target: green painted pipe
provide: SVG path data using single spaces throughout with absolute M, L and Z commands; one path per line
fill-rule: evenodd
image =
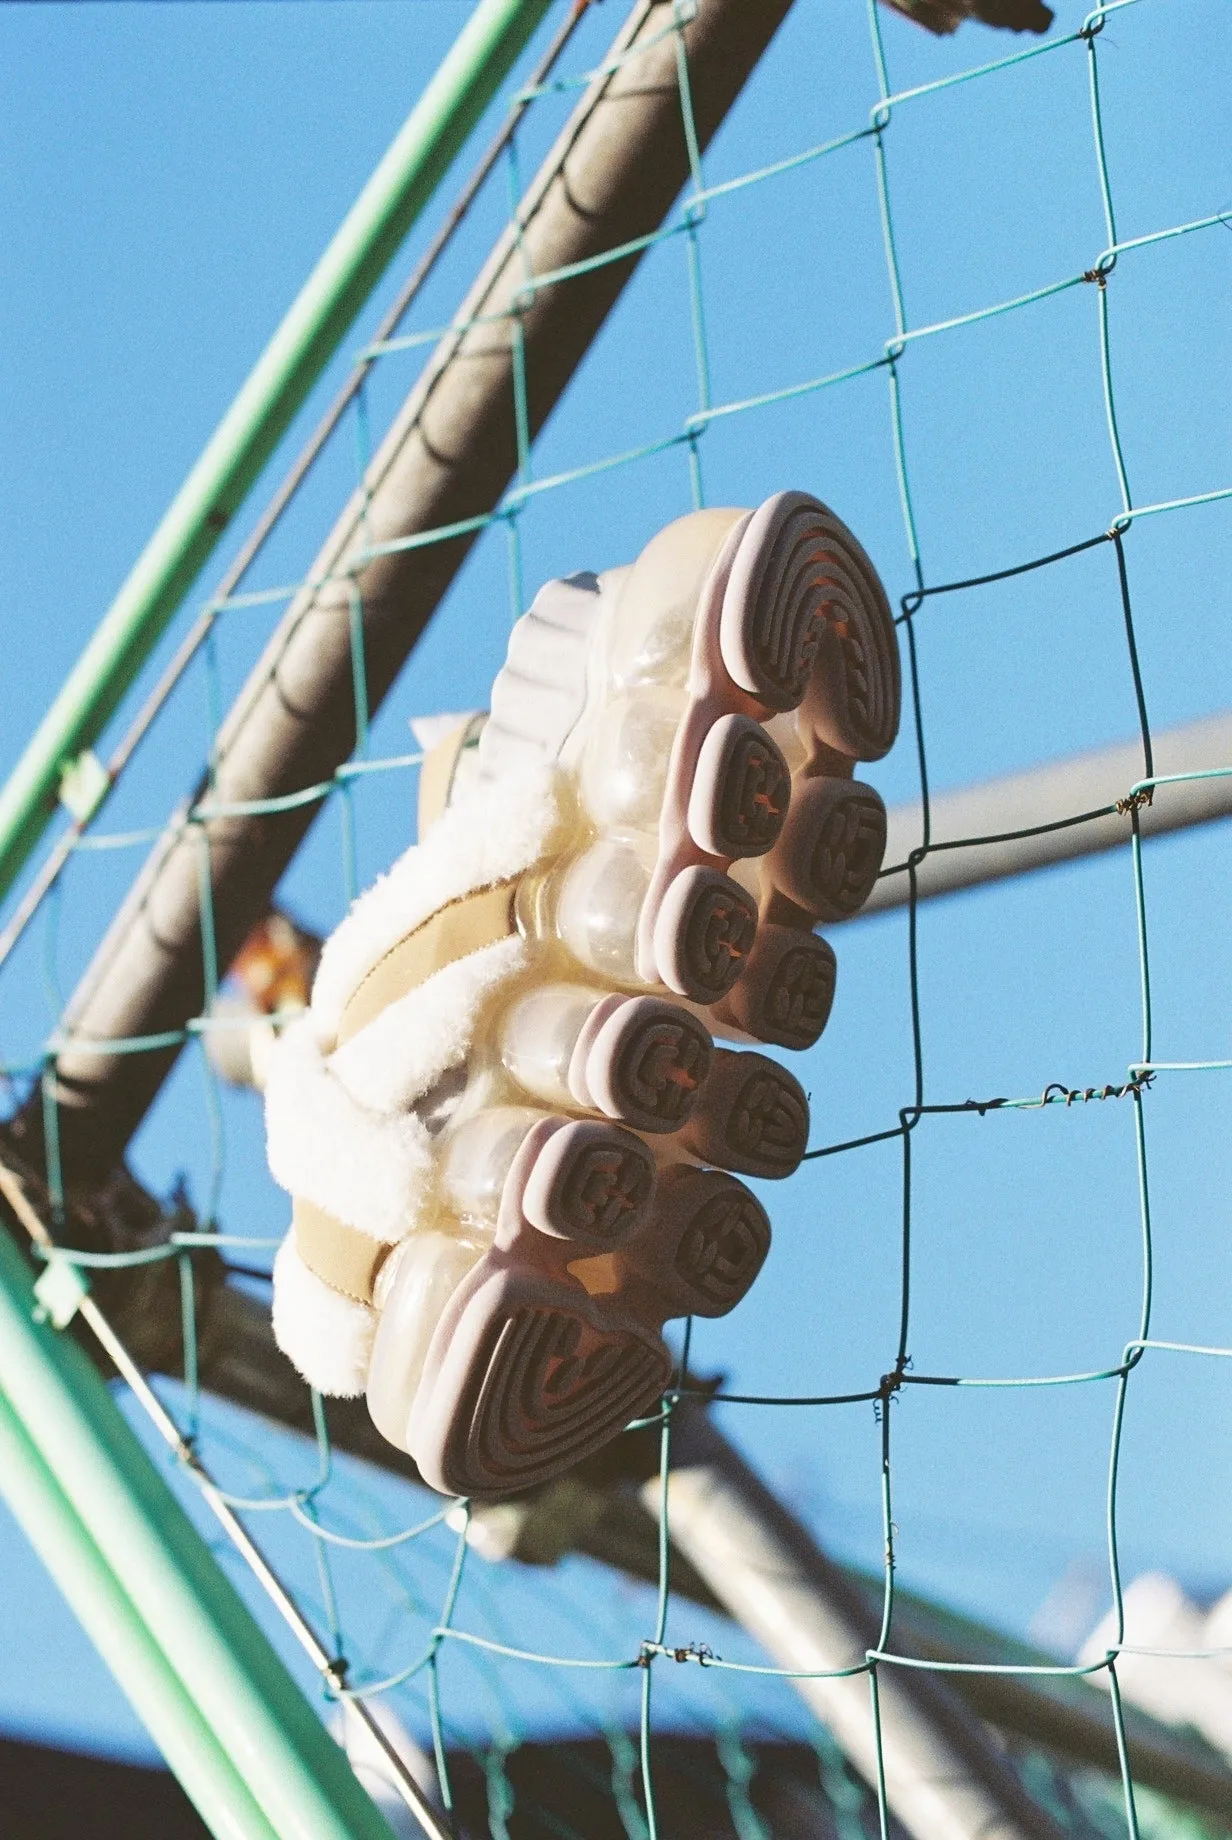
M 151 1460 L 81 1348 L 37 1317 L 31 1272 L 8 1233 L 0 1229 L 0 1401 L 53 1481 L 63 1504 L 61 1519 L 82 1561 L 85 1535 L 118 1588 L 113 1607 L 116 1619 L 124 1618 L 123 1599 L 131 1606 L 123 1665 L 137 1665 L 146 1637 L 154 1644 L 238 1780 L 245 1786 L 265 1825 L 253 1828 L 253 1840 L 266 1840 L 267 1829 L 281 1840 L 392 1840 L 388 1826 Z M 81 1532 L 75 1536 L 66 1523 L 74 1516 Z M 0 1487 L 9 1488 L 8 1472 L 0 1472 Z M 200 1771 L 212 1768 L 203 1752 Z
M 0 793 L 0 901 L 7 894 L 54 813 L 64 771 L 95 743 L 353 320 L 547 10 L 551 0 L 480 0 L 474 12 L 360 195 L 187 478 Z
M 278 1840 L 276 1835 L 198 1711 L 5 1400 L 0 1395 L 0 1476 L 5 1496 L 18 1521 L 217 1840 Z

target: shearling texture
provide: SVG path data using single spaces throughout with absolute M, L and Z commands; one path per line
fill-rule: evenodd
M 526 963 L 526 942 L 514 935 L 443 968 L 331 1054 L 345 1005 L 367 972 L 396 944 L 448 901 L 518 875 L 560 842 L 563 825 L 560 779 L 554 768 L 538 768 L 461 800 L 356 903 L 324 948 L 308 1012 L 287 1028 L 272 1051 L 265 1096 L 269 1165 L 279 1185 L 383 1243 L 396 1243 L 419 1224 L 436 1185 L 432 1140 L 412 1106 L 445 1072 L 465 1059 L 480 1011 L 499 985 L 517 975 Z M 332 1291 L 305 1266 L 289 1237 L 279 1252 L 274 1271 L 274 1322 L 277 1341 L 305 1378 L 323 1392 L 346 1396 L 362 1392 L 376 1321 L 373 1311 Z
M 324 947 L 310 1002 L 323 1040 L 334 1041 L 346 1002 L 367 973 L 386 952 L 447 902 L 514 876 L 533 865 L 548 851 L 562 826 L 560 777 L 554 767 L 539 767 L 474 791 L 449 808 L 429 831 L 423 843 L 412 847 L 356 902 Z
M 378 1316 L 366 1305 L 340 1295 L 321 1281 L 303 1262 L 289 1234 L 275 1258 L 272 1322 L 276 1343 L 308 1383 L 325 1395 L 353 1398 L 364 1391 Z
M 337 1218 L 383 1242 L 392 1243 L 418 1225 L 434 1182 L 430 1134 L 410 1108 L 449 1069 L 465 1057 L 481 1005 L 526 963 L 525 941 L 512 937 L 471 954 L 439 972 L 390 1007 L 334 1054 L 325 1056 L 311 1012 L 290 1025 L 272 1050 L 266 1086 L 267 1153 L 272 1174 L 283 1188 L 314 1202 Z
M 411 1111 L 382 1113 L 358 1103 L 331 1070 L 316 1037 L 310 1012 L 288 1027 L 272 1053 L 265 1097 L 268 1163 L 276 1181 L 293 1194 L 300 1195 L 352 1227 L 388 1244 L 396 1241 L 415 1225 L 433 1176 L 431 1142 L 423 1122 Z
M 443 1074 L 463 1060 L 473 1037 L 479 1012 L 497 988 L 524 968 L 528 957 L 526 942 L 517 935 L 478 950 L 435 973 L 426 982 L 393 1003 L 328 1058 L 330 1071 L 358 1104 L 383 1112 L 407 1108 L 423 1097 Z

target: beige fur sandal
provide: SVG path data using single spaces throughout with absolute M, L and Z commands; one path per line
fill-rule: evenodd
M 870 893 L 885 843 L 884 807 L 852 769 L 887 752 L 898 728 L 899 674 L 894 628 L 876 573 L 850 532 L 816 499 L 784 492 L 755 511 L 696 512 L 661 531 L 631 567 L 549 583 L 513 632 L 488 717 L 462 717 L 423 763 L 419 842 L 355 906 L 324 949 L 309 1006 L 272 1052 L 266 1090 L 270 1167 L 295 1198 L 294 1225 L 275 1266 L 275 1327 L 281 1347 L 322 1392 L 365 1393 L 375 1422 L 438 1490 L 490 1498 L 563 1471 L 654 1405 L 671 1371 L 661 1327 L 671 1315 L 726 1313 L 748 1291 L 770 1247 L 765 1209 L 731 1171 L 762 1178 L 789 1175 L 806 1149 L 809 1111 L 798 1081 L 770 1056 L 715 1046 L 713 1036 L 799 1048 L 818 1038 L 834 995 L 834 956 L 814 925 L 851 914 Z

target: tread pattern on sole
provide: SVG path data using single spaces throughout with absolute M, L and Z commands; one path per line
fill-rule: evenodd
M 710 1070 L 714 1052 L 708 1030 L 689 1013 L 653 999 L 636 999 L 627 1007 L 637 1012 L 619 1028 L 620 1018 L 613 1018 L 591 1049 L 587 1063 L 587 1082 L 605 1112 L 636 1128 L 652 1132 L 674 1131 L 684 1124 L 694 1109 L 698 1094 Z
M 645 1218 L 655 1189 L 655 1165 L 650 1151 L 631 1131 L 590 1121 L 575 1121 L 561 1125 L 533 1154 L 524 1178 L 521 1206 L 529 1223 L 548 1237 L 573 1240 L 605 1248 L 623 1243 Z
M 670 1373 L 670 1358 L 642 1338 L 622 1330 L 601 1331 L 567 1308 L 515 1307 L 493 1327 L 494 1333 L 474 1366 L 465 1392 L 474 1402 L 454 1415 L 438 1462 L 448 1491 L 467 1496 L 509 1492 L 547 1479 L 591 1453 L 656 1402 Z
M 677 876 L 669 888 L 656 919 L 654 940 L 656 957 L 663 979 L 677 994 L 703 1004 L 713 1004 L 733 987 L 741 973 L 757 932 L 757 908 L 749 895 L 735 881 L 711 868 L 696 864 Z
M 692 1119 L 681 1133 L 681 1143 L 705 1163 L 742 1174 L 770 1179 L 788 1176 L 798 1167 L 807 1146 L 809 1130 L 809 1102 L 799 1082 L 773 1059 L 753 1052 L 735 1054 L 720 1051 L 715 1068 Z
M 790 771 L 776 743 L 760 725 L 745 715 L 727 714 L 714 723 L 700 750 L 688 807 L 688 829 L 699 848 L 716 857 L 730 859 L 760 856 L 774 845 L 786 817 L 791 791 Z
M 709 1315 L 726 1313 L 744 1296 L 761 1268 L 769 1243 L 762 1212 L 745 1197 L 714 1196 L 696 1215 L 676 1252 L 676 1270 L 679 1277 L 698 1292 L 697 1312 Z
M 656 1211 L 656 1243 L 653 1254 L 639 1246 L 635 1255 L 661 1296 L 670 1299 L 670 1314 L 726 1315 L 743 1297 L 757 1277 L 769 1249 L 771 1235 L 768 1217 L 754 1195 L 737 1179 L 724 1173 L 677 1167 L 661 1177 L 659 1206 Z
M 715 1013 L 753 1039 L 796 1050 L 811 1047 L 825 1028 L 833 1002 L 837 969 L 834 953 L 826 941 L 811 933 L 778 926 L 761 926 L 745 974 Z
M 774 851 L 770 871 L 774 883 L 817 921 L 838 921 L 850 917 L 865 903 L 879 874 L 885 850 L 887 826 L 885 807 L 876 791 L 857 781 L 816 777 L 796 788 L 786 823 Z
M 901 687 L 892 620 L 879 579 L 852 533 L 820 502 L 803 493 L 781 493 L 755 511 L 734 561 L 724 600 L 721 632 L 724 659 L 735 682 L 776 710 L 789 710 L 813 693 L 826 741 L 853 759 L 880 759 L 897 734 Z
M 867 897 L 884 851 L 884 812 L 871 788 L 855 787 L 848 774 L 856 759 L 881 757 L 897 733 L 901 692 L 897 640 L 882 586 L 857 540 L 827 507 L 806 493 L 780 493 L 728 526 L 699 592 L 692 637 L 687 704 L 675 735 L 659 822 L 658 854 L 638 925 L 637 970 L 726 1018 L 741 1009 L 743 1033 L 797 1049 L 817 1038 L 807 1012 L 829 1013 L 821 968 L 802 955 L 783 967 L 774 994 L 763 962 L 758 999 L 726 998 L 724 989 L 748 980 L 758 948 L 746 930 L 737 947 L 741 962 L 720 978 L 687 934 L 679 896 L 684 876 L 706 869 L 720 875 L 739 859 L 761 853 L 761 919 L 805 935 L 807 922 L 847 918 Z M 763 724 L 772 711 L 796 712 L 795 729 L 805 757 L 778 771 Z
M 734 680 L 773 709 L 785 711 L 796 707 L 803 697 L 822 635 L 826 611 L 816 583 L 817 531 L 811 507 L 788 512 L 777 531 L 772 528 L 777 514 L 774 500 L 754 516 L 733 568 L 725 599 L 723 628 L 724 656 Z

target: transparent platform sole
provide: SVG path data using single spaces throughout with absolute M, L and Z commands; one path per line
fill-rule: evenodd
M 379 1323 L 367 1383 L 368 1406 L 381 1433 L 414 1456 L 426 1481 L 445 1492 L 490 1497 L 534 1485 L 576 1462 L 655 1404 L 671 1370 L 661 1328 L 671 1316 L 725 1314 L 750 1288 L 768 1252 L 771 1231 L 762 1205 L 738 1178 L 790 1175 L 808 1144 L 808 1104 L 798 1082 L 775 1058 L 713 1039 L 805 1049 L 824 1029 L 835 989 L 835 955 L 814 928 L 857 911 L 878 876 L 885 842 L 885 807 L 853 770 L 887 752 L 897 733 L 900 694 L 897 643 L 882 586 L 858 542 L 826 506 L 801 493 L 781 493 L 754 511 L 699 511 L 659 533 L 629 568 L 549 584 L 514 631 L 471 768 L 480 785 L 547 758 L 558 763 L 572 817 L 563 847 L 517 886 L 512 912 L 529 946 L 528 969 L 498 993 L 466 1062 L 417 1108 L 433 1131 L 443 1209 L 437 1226 L 396 1246 L 375 1280 Z

